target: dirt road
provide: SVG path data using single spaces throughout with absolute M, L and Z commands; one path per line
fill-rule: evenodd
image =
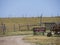
M 31 45 L 30 43 L 26 43 L 23 39 L 22 41 L 23 37 L 26 37 L 24 36 L 8 36 L 6 37 L 0 37 L 0 45 Z

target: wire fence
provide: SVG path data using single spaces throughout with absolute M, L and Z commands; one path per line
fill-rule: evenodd
M 11 32 L 22 31 L 31 31 L 33 27 L 38 26 L 40 25 L 33 25 L 29 24 L 25 25 L 19 24 L 2 24 L 4 23 L 0 24 L 0 33 L 1 31 L 4 35 L 6 31 L 7 32 Z

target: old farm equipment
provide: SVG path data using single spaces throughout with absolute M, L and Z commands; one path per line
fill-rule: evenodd
M 56 24 L 52 25 L 50 31 L 47 35 L 48 36 L 52 36 L 52 31 L 54 34 L 55 35 L 60 35 L 60 23 L 54 23 Z
M 56 23 L 52 28 L 51 32 L 52 31 L 56 33 L 55 34 L 59 35 L 60 33 L 60 23 Z
M 41 13 L 40 20 L 40 25 L 39 26 L 41 27 L 34 27 L 33 29 L 34 35 L 40 35 L 41 33 L 43 36 L 46 31 L 46 28 L 43 26 L 41 25 L 43 24 L 42 21 L 42 15 Z
M 44 34 L 45 30 L 46 32 L 45 27 L 34 27 L 33 29 L 34 35 L 39 35 L 41 32 L 43 36 Z
M 43 36 L 45 32 L 47 33 L 48 38 L 49 37 L 53 35 L 60 35 L 60 23 L 42 23 L 45 24 L 45 27 L 41 26 L 43 27 L 34 27 L 33 29 L 33 33 L 34 35 L 38 35 L 39 34 L 40 36 L 41 32 Z M 48 31 L 49 29 L 49 32 L 47 32 L 45 31 Z

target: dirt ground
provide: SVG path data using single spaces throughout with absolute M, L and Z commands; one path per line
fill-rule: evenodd
M 24 36 L 20 36 L 22 35 L 18 36 L 12 36 L 0 37 L 0 45 L 30 45 L 32 44 L 25 42 L 23 39 L 22 41 L 23 37 L 26 37 Z

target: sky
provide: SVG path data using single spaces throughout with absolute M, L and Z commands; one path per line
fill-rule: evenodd
M 60 16 L 60 0 L 0 0 L 0 17 L 37 17 L 41 15 L 41 14 L 46 17 L 51 16 L 58 16 L 56 15 Z

